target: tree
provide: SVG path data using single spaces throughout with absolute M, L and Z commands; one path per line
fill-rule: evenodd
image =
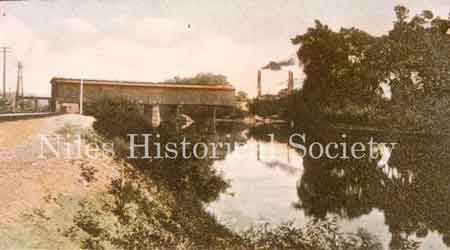
M 450 90 L 450 37 L 447 33 L 450 27 L 450 20 L 437 17 L 429 10 L 425 10 L 421 14 L 410 17 L 408 8 L 402 6 L 395 6 L 396 19 L 393 28 L 385 35 L 376 37 L 356 28 L 342 28 L 337 32 L 318 21 L 307 32 L 292 39 L 293 44 L 300 46 L 297 52 L 297 56 L 302 63 L 306 77 L 303 88 L 298 97 L 311 113 L 334 119 L 338 116 L 349 116 L 348 121 L 355 122 L 368 121 L 368 119 L 376 120 L 381 113 L 387 114 L 398 123 L 407 122 L 402 125 L 412 126 L 415 120 L 430 124 L 438 114 L 432 110 L 441 109 L 450 102 L 448 97 L 439 93 Z M 387 102 L 382 98 L 383 85 L 388 86 L 393 94 L 389 105 L 383 105 Z M 404 106 L 410 107 L 410 114 L 405 114 Z M 448 116 L 448 112 L 437 117 L 444 115 Z
M 0 113 L 7 112 L 9 109 L 9 104 L 8 100 L 4 98 L 0 98 Z
M 247 101 L 248 99 L 248 94 L 246 92 L 242 91 L 238 91 L 236 94 L 236 100 L 239 101 Z
M 193 77 L 182 77 L 176 76 L 172 79 L 169 79 L 168 82 L 180 84 L 226 84 L 228 83 L 227 78 L 226 76 L 220 74 L 206 73 L 199 73 Z
M 372 94 L 377 87 L 377 83 L 370 71 L 372 70 L 366 63 L 368 59 L 367 52 L 377 39 L 363 31 L 353 28 L 347 29 L 343 28 L 338 32 L 333 31 L 327 26 L 316 20 L 315 27 L 309 28 L 307 32 L 292 39 L 293 44 L 300 45 L 297 55 L 301 62 L 303 62 L 304 71 L 307 77 L 305 80 L 303 90 L 306 105 L 313 111 L 318 111 L 324 113 L 329 112 L 326 110 L 333 110 L 342 109 L 351 104 L 363 106 L 371 103 Z

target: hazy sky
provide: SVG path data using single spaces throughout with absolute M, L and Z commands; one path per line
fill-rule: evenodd
M 287 58 L 294 55 L 297 48 L 290 43 L 290 38 L 302 33 L 318 19 L 334 28 L 354 26 L 368 31 L 373 34 L 381 34 L 390 28 L 394 19 L 393 6 L 403 4 L 416 13 L 428 8 L 445 19 L 450 11 L 450 0 L 397 1 L 325 0 L 260 0 L 256 1 L 208 0 L 201 1 L 169 0 L 30 0 L 26 2 L 0 2 L 0 45 L 7 45 L 13 49 L 8 56 L 8 88 L 15 89 L 18 59 L 24 63 L 25 92 L 29 94 L 49 95 L 49 81 L 53 76 L 152 81 L 162 81 L 176 75 L 187 76 L 202 72 L 212 72 L 226 75 L 233 85 L 254 95 L 256 91 L 256 71 L 270 60 Z M 280 82 L 287 79 L 287 72 L 263 72 L 263 86 L 265 92 L 281 89 Z M 297 66 L 293 68 L 296 78 L 302 78 L 301 70 Z

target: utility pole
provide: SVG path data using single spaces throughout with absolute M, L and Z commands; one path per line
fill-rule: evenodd
M 17 110 L 20 98 L 21 97 L 23 97 L 23 75 L 22 70 L 23 66 L 21 62 L 19 60 L 18 65 L 17 82 L 16 88 L 15 105 L 15 109 Z
M 3 98 L 7 99 L 6 98 L 6 47 L 2 47 L 3 51 Z
M 21 71 L 20 78 L 21 82 L 20 89 L 20 96 L 22 97 L 26 96 L 24 94 L 24 88 L 23 73 L 23 67 L 22 63 L 20 63 L 21 65 Z
M 84 96 L 83 98 L 84 93 L 83 92 L 84 82 L 83 78 L 81 78 L 80 83 L 80 102 L 79 109 L 80 115 L 83 115 L 83 102 Z
M 257 77 L 257 98 L 260 98 L 262 94 L 261 74 L 261 70 L 258 70 Z
M 2 49 L 3 57 L 3 98 L 7 99 L 6 98 L 6 55 L 8 51 L 9 47 L 3 46 L 4 47 L 0 47 Z

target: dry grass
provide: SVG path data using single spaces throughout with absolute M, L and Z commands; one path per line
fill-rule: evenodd
M 45 248 L 49 249 L 62 248 L 72 248 L 58 231 L 72 223 L 72 217 L 78 209 L 78 201 L 85 199 L 95 200 L 98 195 L 106 190 L 112 179 L 118 178 L 120 168 L 112 159 L 101 156 L 89 159 L 84 156 L 80 159 L 67 159 L 55 157 L 51 155 L 46 159 L 37 158 L 36 152 L 40 152 L 39 134 L 51 135 L 66 130 L 70 127 L 84 127 L 92 120 L 88 117 L 66 115 L 61 116 L 0 123 L 0 200 L 2 204 L 0 208 L 0 249 L 14 249 Z M 95 172 L 95 176 L 87 181 L 83 170 L 88 167 L 91 172 Z
M 40 129 L 43 126 L 44 122 L 47 118 L 41 118 L 39 119 L 34 119 L 14 121 L 0 122 L 0 148 L 8 148 L 15 147 L 20 144 L 26 141 L 30 137 L 36 134 Z

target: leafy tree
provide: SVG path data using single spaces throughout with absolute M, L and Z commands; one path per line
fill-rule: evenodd
M 236 100 L 239 101 L 247 101 L 248 99 L 248 94 L 246 92 L 242 91 L 238 91 L 236 94 Z
M 182 77 L 176 76 L 173 78 L 168 80 L 168 82 L 182 84 L 227 84 L 228 82 L 227 77 L 223 75 L 219 74 L 207 73 L 199 73 L 193 77 Z
M 292 39 L 292 43 L 302 45 L 296 54 L 303 63 L 305 72 L 307 76 L 305 80 L 303 89 L 305 102 L 311 109 L 324 112 L 329 109 L 340 108 L 345 106 L 350 102 L 362 105 L 370 103 L 371 94 L 377 87 L 375 81 L 370 73 L 370 68 L 365 65 L 366 57 L 367 52 L 376 39 L 363 31 L 354 28 L 346 29 L 342 28 L 338 33 L 333 31 L 327 26 L 316 20 L 315 27 L 309 29 L 304 35 L 300 35 Z
M 335 121 L 340 117 L 345 117 L 346 122 L 362 123 L 375 122 L 389 118 L 391 126 L 406 127 L 417 129 L 444 128 L 450 117 L 445 108 L 450 102 L 448 95 L 441 93 L 450 91 L 450 35 L 447 34 L 450 27 L 450 20 L 436 16 L 427 9 L 420 14 L 410 17 L 409 10 L 403 6 L 395 6 L 396 19 L 393 28 L 386 35 L 375 37 L 355 28 L 342 28 L 337 32 L 318 21 L 307 32 L 292 39 L 293 44 L 301 46 L 296 54 L 302 63 L 306 77 L 302 91 L 297 96 L 298 101 L 292 103 L 304 105 L 303 110 L 317 116 Z M 387 87 L 392 94 L 389 102 L 382 97 Z M 407 113 L 404 106 L 410 107 Z M 298 116 L 305 117 L 304 113 Z
M 7 99 L 1 98 L 0 99 L 0 113 L 7 112 L 9 109 L 9 103 Z

